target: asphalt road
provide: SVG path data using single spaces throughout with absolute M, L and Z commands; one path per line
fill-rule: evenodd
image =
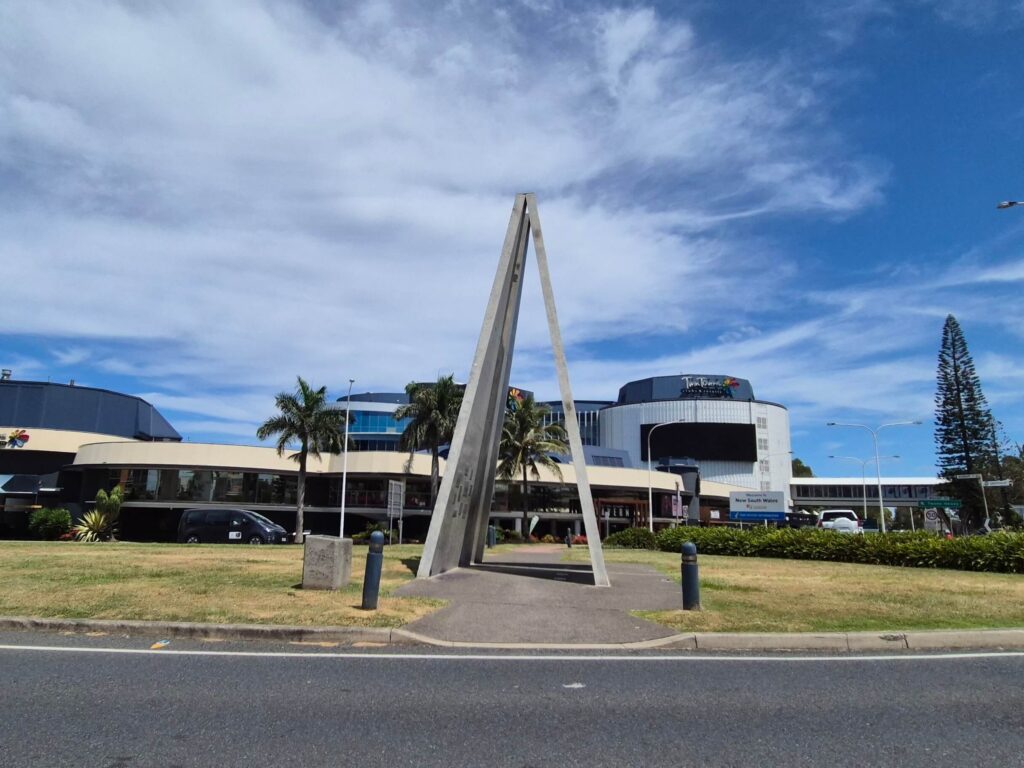
M 0 635 L 0 765 L 132 768 L 139 766 L 545 766 L 941 766 L 1024 766 L 1024 655 L 871 659 L 812 657 L 720 657 L 704 659 L 685 654 L 651 654 L 617 658 L 542 655 L 521 657 L 411 652 L 411 659 L 387 650 L 176 642 L 150 653 L 151 639 L 11 633 Z M 259 655 L 266 651 L 296 655 Z

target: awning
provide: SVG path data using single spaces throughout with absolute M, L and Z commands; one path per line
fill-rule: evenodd
M 16 474 L 14 475 L 0 475 L 0 493 L 8 495 L 35 495 L 39 492 L 41 483 L 40 477 L 35 475 Z

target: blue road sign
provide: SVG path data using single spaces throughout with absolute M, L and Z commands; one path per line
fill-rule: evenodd
M 729 521 L 750 522 L 761 522 L 766 521 L 785 522 L 785 512 L 761 511 L 730 511 L 729 516 Z

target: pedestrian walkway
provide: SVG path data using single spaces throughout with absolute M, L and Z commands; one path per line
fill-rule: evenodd
M 630 616 L 630 611 L 681 608 L 680 586 L 651 567 L 637 564 L 608 564 L 611 588 L 594 587 L 589 564 L 560 562 L 566 548 L 556 545 L 529 545 L 512 552 L 485 555 L 484 563 L 448 572 L 431 579 L 412 581 L 395 592 L 399 595 L 443 599 L 450 603 L 444 609 L 410 624 L 405 629 L 444 641 L 486 643 L 627 643 L 673 636 L 671 629 Z

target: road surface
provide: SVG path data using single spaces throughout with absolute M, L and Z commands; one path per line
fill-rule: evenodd
M 0 633 L 0 766 L 102 766 L 112 768 L 152 766 L 492 766 L 820 766 L 1024 766 L 1024 654 L 872 657 L 696 657 L 692 654 L 650 653 L 610 658 L 561 654 L 464 654 L 307 646 L 173 641 L 161 650 L 150 651 L 153 639 L 70 636 L 45 633 Z

